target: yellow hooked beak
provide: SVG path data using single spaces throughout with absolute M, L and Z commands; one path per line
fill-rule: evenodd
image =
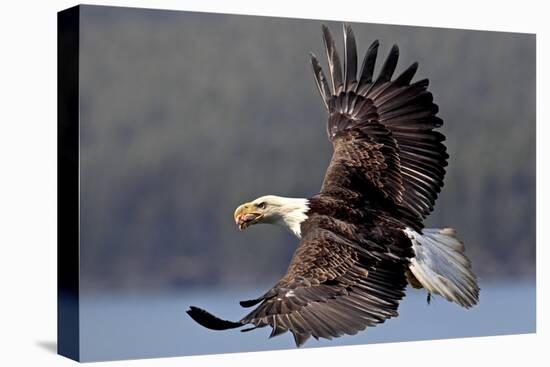
M 238 226 L 239 230 L 243 230 L 252 225 L 256 223 L 262 219 L 264 215 L 260 211 L 262 210 L 251 203 L 246 203 L 241 205 L 236 209 L 234 213 L 234 217 L 235 221 Z

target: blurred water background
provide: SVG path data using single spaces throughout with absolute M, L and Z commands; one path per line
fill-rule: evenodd
M 341 46 L 341 23 L 306 20 L 122 8 L 83 6 L 81 15 L 80 86 L 81 192 L 81 353 L 84 359 L 142 357 L 285 348 L 293 345 L 289 334 L 267 341 L 267 330 L 242 334 L 238 332 L 215 333 L 193 324 L 184 312 L 189 303 L 199 305 L 232 319 L 243 315 L 236 301 L 261 294 L 284 273 L 297 242 L 289 233 L 271 226 L 256 226 L 242 233 L 236 229 L 231 215 L 237 205 L 267 193 L 301 198 L 314 195 L 320 186 L 332 151 L 325 132 L 326 115 L 313 81 L 308 52 L 324 55 L 320 26 L 327 23 Z M 430 227 L 454 226 L 464 241 L 475 272 L 483 279 L 480 305 L 468 312 L 437 298 L 431 306 L 425 305 L 425 294 L 413 291 L 400 306 L 400 317 L 359 335 L 329 342 L 308 342 L 307 347 L 313 346 L 528 332 L 534 331 L 535 267 L 535 35 L 366 24 L 353 24 L 360 56 L 375 38 L 381 41 L 377 71 L 394 42 L 400 46 L 401 55 L 396 74 L 416 60 L 420 66 L 415 80 L 427 77 L 441 116 L 450 158 L 444 188 L 426 225 Z
M 237 301 L 247 299 L 262 294 L 266 289 L 252 289 L 203 288 L 174 292 L 123 293 L 92 295 L 86 295 L 81 302 L 81 357 L 83 361 L 89 361 L 221 353 L 258 351 L 295 348 L 293 336 L 288 333 L 269 339 L 270 327 L 243 333 L 238 330 L 214 331 L 201 327 L 185 314 L 187 305 L 199 305 L 223 318 L 238 320 L 248 311 L 240 307 Z M 494 335 L 531 333 L 536 331 L 535 308 L 536 304 L 534 284 L 527 282 L 510 282 L 506 283 L 482 282 L 482 291 L 479 305 L 469 310 L 465 310 L 438 297 L 432 297 L 431 304 L 426 304 L 426 291 L 409 289 L 399 308 L 399 316 L 373 328 L 369 328 L 353 336 L 345 336 L 331 340 L 310 338 L 302 348 L 394 342 Z

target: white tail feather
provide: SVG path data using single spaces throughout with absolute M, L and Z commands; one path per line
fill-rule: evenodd
M 440 295 L 446 299 L 467 308 L 477 304 L 479 297 L 479 288 L 476 277 L 472 272 L 470 260 L 466 257 L 463 243 L 457 237 L 456 231 L 452 228 L 436 229 L 424 229 L 422 234 L 408 228 L 404 231 L 412 242 L 415 256 L 411 261 L 409 269 L 419 283 L 431 293 Z

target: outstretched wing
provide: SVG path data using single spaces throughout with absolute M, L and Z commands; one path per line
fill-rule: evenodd
M 245 308 L 260 303 L 253 311 L 237 322 L 222 320 L 195 306 L 188 311 L 189 315 L 203 326 L 216 330 L 232 328 L 252 323 L 252 328 L 272 326 L 271 336 L 275 336 L 291 330 L 297 346 L 302 345 L 309 337 L 330 339 L 346 334 L 353 335 L 369 326 L 373 326 L 397 315 L 398 303 L 403 296 L 406 283 L 405 270 L 409 263 L 405 251 L 398 245 L 393 249 L 373 243 L 369 246 L 351 241 L 346 237 L 328 228 L 318 226 L 313 230 L 309 231 L 299 244 L 286 273 L 278 283 L 263 296 L 255 300 L 240 302 Z
M 421 227 L 421 222 L 431 211 L 442 186 L 448 156 L 443 142 L 444 136 L 432 129 L 442 126 L 442 120 L 435 116 L 439 109 L 433 102 L 432 94 L 427 91 L 428 79 L 410 84 L 419 64 L 414 63 L 395 79 L 391 80 L 397 64 L 399 53 L 397 46 L 393 46 L 377 78 L 372 80 L 378 48 L 378 41 L 374 42 L 367 51 L 359 74 L 357 74 L 357 56 L 355 39 L 352 29 L 344 25 L 344 72 L 331 34 L 327 27 L 323 26 L 323 35 L 330 73 L 330 86 L 316 57 L 312 54 L 311 59 L 317 86 L 329 114 L 327 131 L 334 148 L 334 153 L 320 193 L 346 189 L 365 195 L 376 189 L 397 206 L 406 210 L 414 217 L 416 226 Z
M 321 193 L 341 193 L 345 190 L 353 192 L 360 188 L 364 191 L 370 188 L 378 189 L 384 196 L 399 202 L 403 199 L 404 188 L 401 176 L 397 145 L 389 130 L 381 124 L 375 122 L 363 123 L 350 122 L 347 116 L 337 113 L 330 118 L 333 125 L 339 124 L 344 125 L 349 123 L 348 127 L 335 129 L 331 136 L 334 152 L 323 183 Z M 363 97 L 356 97 L 363 99 L 359 103 L 370 104 Z

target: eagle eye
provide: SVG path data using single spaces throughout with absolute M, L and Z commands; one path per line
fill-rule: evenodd
M 261 203 L 256 204 L 257 207 L 261 209 L 265 209 L 267 205 L 265 202 L 261 202 Z

